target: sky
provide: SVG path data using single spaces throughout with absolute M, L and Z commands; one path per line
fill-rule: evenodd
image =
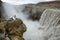
M 1 1 L 5 2 L 16 5 L 25 4 L 31 3 L 35 3 L 47 1 L 55 1 L 53 0 L 3 0 Z

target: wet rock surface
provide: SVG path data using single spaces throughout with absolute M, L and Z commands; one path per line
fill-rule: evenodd
M 29 17 L 28 18 L 35 21 L 35 20 L 39 20 L 41 16 L 41 15 L 43 12 L 41 11 L 44 11 L 39 8 L 41 7 L 37 7 L 33 6 L 34 7 L 30 6 L 25 6 L 24 10 L 23 8 L 23 13 L 29 15 Z
M 21 19 L 16 18 L 16 20 L 13 20 L 12 18 L 12 20 L 0 19 L 0 37 L 1 39 L 0 40 L 7 40 L 6 37 L 7 37 L 11 40 L 24 40 L 23 35 L 23 34 L 26 30 L 26 26 L 25 25 Z

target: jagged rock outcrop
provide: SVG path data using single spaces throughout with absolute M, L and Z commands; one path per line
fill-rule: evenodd
M 6 26 L 7 34 L 8 34 L 10 39 L 13 40 L 17 39 L 18 40 L 24 40 L 23 35 L 23 34 L 26 30 L 26 26 L 25 25 L 22 21 L 23 20 L 17 19 L 16 20 L 12 20 L 9 22 L 8 23 Z
M 26 30 L 26 26 L 25 25 L 21 19 L 16 18 L 16 19 L 15 21 L 12 17 L 10 20 L 2 19 L 0 19 L 0 40 L 7 40 L 6 37 L 7 37 L 11 40 L 16 40 L 14 39 L 20 40 L 24 40 L 23 35 L 23 34 Z
M 60 40 L 60 10 L 56 9 L 46 9 L 43 13 L 40 20 L 40 24 L 44 32 L 42 36 L 42 39 L 40 40 Z

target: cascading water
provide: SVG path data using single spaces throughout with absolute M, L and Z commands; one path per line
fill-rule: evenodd
M 2 10 L 3 16 L 7 19 L 8 19 L 13 16 L 16 15 L 16 17 L 22 19 L 22 20 L 25 24 L 27 26 L 27 30 L 24 34 L 24 36 L 25 40 L 60 40 L 60 24 L 59 26 L 60 20 L 60 10 L 56 9 L 48 9 L 44 11 L 40 19 L 40 23 L 39 25 L 39 21 L 35 21 L 29 20 L 27 19 L 28 15 L 24 14 L 21 10 L 25 7 L 21 6 L 23 7 L 20 6 L 12 5 L 5 3 L 3 3 L 3 12 Z M 40 30 L 37 28 L 41 27 L 45 30 Z
M 44 30 L 43 36 L 41 40 L 60 40 L 60 10 L 56 9 L 46 9 L 43 13 L 40 20 L 40 24 Z
M 39 21 L 34 21 L 27 19 L 28 15 L 24 14 L 21 10 L 25 7 L 16 5 L 12 5 L 5 3 L 3 3 L 3 12 L 2 10 L 3 16 L 7 19 L 8 19 L 14 16 L 15 15 L 17 16 L 15 17 L 22 19 L 22 20 L 25 24 L 27 28 L 27 30 L 24 34 L 24 36 L 25 40 L 40 40 L 40 37 L 42 33 L 42 30 L 37 29 L 40 27 Z

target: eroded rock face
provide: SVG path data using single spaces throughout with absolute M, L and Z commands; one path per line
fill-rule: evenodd
M 29 17 L 31 17 L 32 20 L 39 20 L 40 17 L 41 17 L 41 15 L 45 9 L 49 9 L 52 8 L 52 9 L 60 9 L 60 1 L 40 2 L 36 4 L 26 4 L 25 7 L 23 10 L 24 13 L 29 14 Z M 35 17 L 35 16 L 32 16 L 32 15 L 37 14 L 38 16 Z M 36 17 L 39 19 L 36 19 Z M 40 17 L 37 17 L 40 16 Z M 39 15 L 38 14 L 39 14 Z
M 41 16 L 41 14 L 37 13 L 33 13 L 35 14 L 32 14 L 28 17 L 34 21 L 35 20 L 39 20 Z
M 39 7 L 37 7 L 33 5 L 34 6 L 27 6 L 29 5 L 25 6 L 25 9 L 23 9 L 23 12 L 28 15 L 29 15 L 29 19 L 35 20 L 39 20 L 41 15 L 42 14 L 44 10 L 43 10 Z
M 42 36 L 43 36 L 41 40 L 60 40 L 60 10 L 56 9 L 46 9 L 43 13 L 40 20 L 40 25 L 42 25 L 42 27 L 44 30 L 44 32 Z
M 0 19 L 1 17 L 1 8 L 2 4 L 1 0 L 0 1 Z
M 16 38 L 17 40 L 24 40 L 24 38 L 23 38 L 23 34 L 26 31 L 26 27 L 25 25 L 21 19 L 16 18 L 16 20 L 13 20 L 13 19 L 12 20 L 0 19 L 0 28 L 1 30 L 0 30 L 0 34 L 2 34 L 0 35 L 0 38 L 3 38 L 1 39 L 2 40 L 2 39 L 6 39 L 6 37 L 8 37 L 10 40 L 15 40 Z M 5 36 L 8 35 L 8 36 Z M 3 36 L 2 36 L 3 35 Z M 2 37 L 1 36 L 2 36 Z

